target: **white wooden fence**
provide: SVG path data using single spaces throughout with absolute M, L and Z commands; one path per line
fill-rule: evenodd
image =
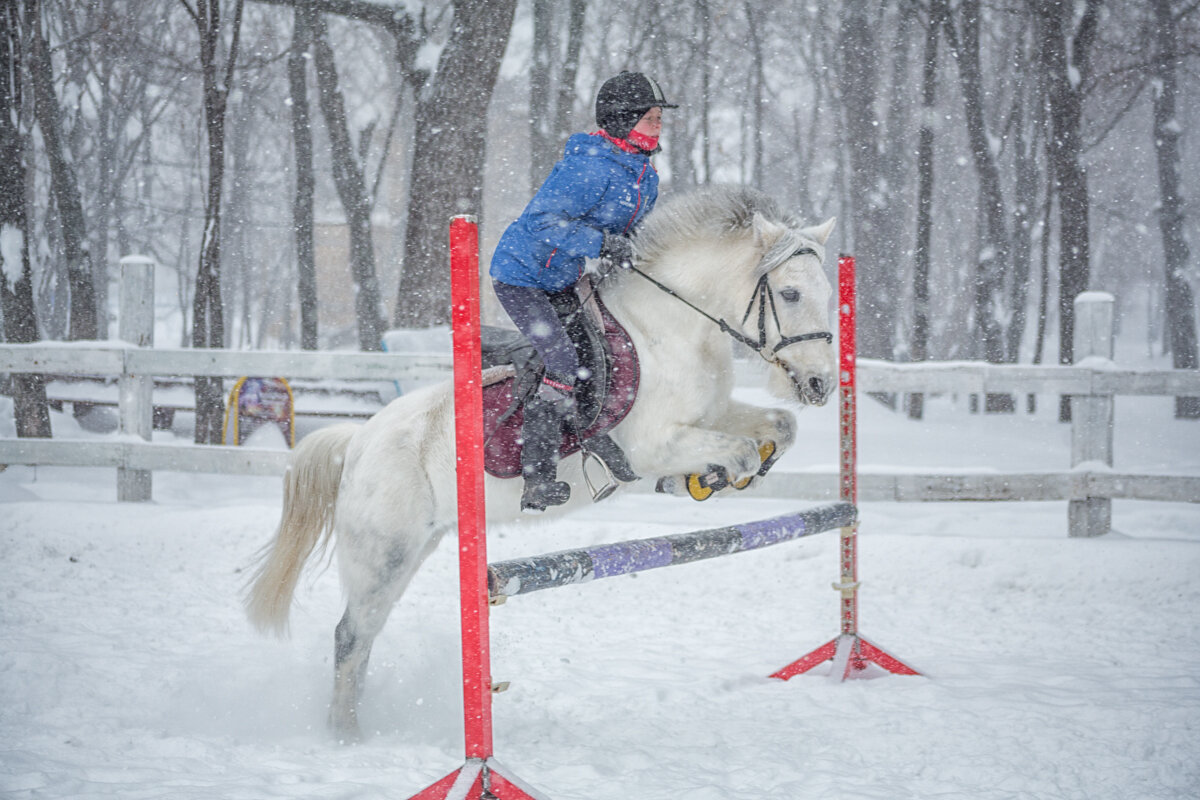
M 858 361 L 858 386 L 861 392 L 1066 394 L 1073 397 L 1071 470 L 1051 472 L 952 474 L 944 472 L 887 474 L 865 471 L 859 474 L 859 496 L 862 501 L 1070 501 L 1070 535 L 1095 535 L 1108 531 L 1112 499 L 1200 502 L 1200 475 L 1130 475 L 1112 470 L 1112 408 L 1114 395 L 1200 395 L 1200 371 L 1122 369 L 1111 363 L 1111 299 L 1081 297 L 1076 310 L 1093 333 L 1076 334 L 1082 355 L 1075 366 L 1034 366 L 957 362 L 903 364 L 866 360 Z M 144 500 L 150 497 L 149 473 L 158 470 L 264 475 L 283 474 L 288 455 L 287 451 L 150 442 L 152 404 L 147 387 L 153 376 L 285 375 L 291 378 L 417 381 L 449 377 L 452 363 L 447 355 L 152 349 L 127 343 L 85 343 L 0 344 L 0 372 L 44 373 L 121 376 L 119 401 L 122 436 L 106 440 L 0 439 L 0 464 L 117 467 L 119 500 Z M 787 473 L 776 470 L 768 475 L 756 494 L 769 497 L 819 499 L 837 498 L 836 473 Z

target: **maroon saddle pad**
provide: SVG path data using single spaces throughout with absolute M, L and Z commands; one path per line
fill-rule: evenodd
M 629 336 L 596 295 L 595 298 L 602 322 L 603 337 L 607 345 L 608 366 L 602 400 L 594 417 L 583 433 L 583 439 L 611 430 L 627 415 L 636 398 L 639 380 L 639 364 L 636 351 Z M 514 375 L 483 386 L 484 434 L 484 459 L 486 472 L 496 477 L 509 478 L 520 476 L 521 431 L 523 422 L 523 408 L 507 414 L 513 401 L 513 394 L 517 381 Z M 580 450 L 579 438 L 573 433 L 564 432 L 559 455 L 564 457 Z

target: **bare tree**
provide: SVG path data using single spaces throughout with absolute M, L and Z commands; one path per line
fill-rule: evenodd
M 1010 240 L 1007 225 L 1007 215 L 996 154 L 990 144 L 995 135 L 989 132 L 985 116 L 985 93 L 982 74 L 980 34 L 983 13 L 979 0 L 964 0 L 959 11 L 962 24 L 961 41 L 952 19 L 947 21 L 948 40 L 958 66 L 970 149 L 978 180 L 979 204 L 984 240 L 977 256 L 972 290 L 974 327 L 984 361 L 1002 363 L 1009 360 L 1005 346 L 1004 319 L 1011 316 L 1003 286 L 1008 276 Z M 1013 411 L 1012 396 L 1007 394 L 987 394 L 985 405 L 987 411 Z
M 97 312 L 91 258 L 87 244 L 87 234 L 82 201 L 74 167 L 64 139 L 58 99 L 54 90 L 54 74 L 48 45 L 42 27 L 38 0 L 25 0 L 26 18 L 29 23 L 30 58 L 29 73 L 36 114 L 50 168 L 52 192 L 56 206 L 70 295 L 69 340 L 86 340 L 98 338 Z
M 535 191 L 548 174 L 557 159 L 551 132 L 553 111 L 551 102 L 552 64 L 556 43 L 554 20 L 554 4 L 549 0 L 533 0 L 532 14 L 533 30 L 529 72 L 529 114 L 530 192 Z
M 858 348 L 864 357 L 892 358 L 895 294 L 886 290 L 890 283 L 884 276 L 892 270 L 891 265 L 882 263 L 885 257 L 880 243 L 882 210 L 878 192 L 880 165 L 880 138 L 875 111 L 880 70 L 876 15 L 869 13 L 868 4 L 848 3 L 842 7 L 838 45 L 837 76 L 845 120 L 846 146 L 848 150 L 848 189 L 854 206 L 846 223 L 851 232 L 859 270 Z
M 334 183 L 347 219 L 350 244 L 350 265 L 355 287 L 355 306 L 360 350 L 377 351 L 381 349 L 381 336 L 384 329 L 371 226 L 372 198 L 367 186 L 365 156 L 370 133 L 366 130 L 360 134 L 360 156 L 356 154 L 349 130 L 344 99 L 339 88 L 337 70 L 324 19 L 319 15 L 313 15 L 313 48 L 320 108 L 330 137 Z
M 1011 134 L 1014 175 L 1010 249 L 1011 275 L 1008 304 L 1012 319 L 1006 330 L 1005 361 L 1015 362 L 1019 359 L 1021 342 L 1027 325 L 1027 304 L 1032 272 L 1033 236 L 1037 223 L 1038 200 L 1041 175 L 1038 159 L 1041 135 L 1044 128 L 1044 107 L 1040 85 L 1027 50 L 1029 41 L 1027 20 L 1022 19 L 1020 33 L 1015 40 L 1011 59 L 1014 72 L 1024 77 L 1017 81 L 1014 89 L 1008 123 Z
M 1167 335 L 1175 369 L 1197 369 L 1198 361 L 1194 298 L 1185 274 L 1190 254 L 1184 231 L 1184 205 L 1180 185 L 1180 126 L 1176 115 L 1177 73 L 1180 58 L 1176 37 L 1177 22 L 1169 0 L 1153 0 L 1156 49 L 1155 70 L 1157 85 L 1154 95 L 1153 133 L 1158 171 L 1160 204 L 1159 217 L 1164 259 Z M 1200 397 L 1176 397 L 1175 416 L 1181 418 L 1200 418 Z
M 225 345 L 224 309 L 221 293 L 221 224 L 222 194 L 225 169 L 225 136 L 227 101 L 237 58 L 244 0 L 234 0 L 232 19 L 225 21 L 222 16 L 221 0 L 196 0 L 194 7 L 186 0 L 179 0 L 195 24 L 199 37 L 208 171 L 204 226 L 200 246 L 200 259 L 193 297 L 192 346 L 196 348 L 219 348 Z M 222 383 L 219 378 L 195 376 L 195 443 L 214 444 L 221 442 L 224 412 Z M 227 34 L 230 38 L 228 45 L 224 42 Z
M 696 13 L 699 23 L 699 65 L 701 78 L 700 97 L 700 128 L 701 172 L 699 183 L 709 184 L 712 178 L 710 135 L 711 76 L 712 67 L 710 54 L 711 42 L 711 16 L 709 0 L 696 0 Z
M 757 188 L 763 188 L 764 176 L 764 141 L 766 90 L 764 39 L 765 35 L 765 15 L 761 7 L 745 0 L 743 4 L 750 47 L 751 89 L 745 100 L 750 106 L 751 112 L 750 135 L 752 146 L 752 162 L 750 183 Z
M 1054 183 L 1059 205 L 1060 233 L 1059 310 L 1059 363 L 1068 364 L 1072 362 L 1074 326 L 1074 298 L 1088 288 L 1090 272 L 1089 204 L 1087 173 L 1082 161 L 1083 148 L 1081 135 L 1083 87 L 1090 76 L 1090 57 L 1096 40 L 1101 0 L 1086 0 L 1079 23 L 1072 29 L 1072 6 L 1059 0 L 1028 0 L 1038 34 L 1041 66 L 1047 81 L 1048 102 L 1051 113 L 1052 138 L 1048 144 Z M 1060 401 L 1059 418 L 1064 421 L 1071 419 L 1068 397 Z
M 558 79 L 558 88 L 555 118 L 555 140 L 560 146 L 570 135 L 572 122 L 570 113 L 574 106 L 577 96 L 575 87 L 582 53 L 585 30 L 585 18 L 588 0 L 569 0 L 567 27 L 567 44 Z
M 844 140 L 848 153 L 847 176 L 850 240 L 858 262 L 858 344 L 863 357 L 892 359 L 895 355 L 900 281 L 897 265 L 902 248 L 904 203 L 896 193 L 901 188 L 889 184 L 890 171 L 885 154 L 892 152 L 891 139 L 904 136 L 901 118 L 883 116 L 883 125 L 878 108 L 885 64 L 881 39 L 895 9 L 892 4 L 843 3 L 837 40 L 837 82 L 843 114 Z M 906 53 L 902 48 L 892 48 L 892 92 L 906 91 Z
M 295 172 L 292 220 L 295 243 L 300 313 L 301 349 L 314 350 L 318 348 L 318 303 L 314 243 L 314 206 L 315 180 L 313 164 L 313 145 L 306 76 L 312 41 L 313 13 L 308 4 L 298 4 L 293 11 L 293 39 L 287 62 Z
M 929 282 L 932 230 L 932 215 L 935 173 L 934 166 L 934 117 L 936 110 L 939 38 L 941 29 L 950 15 L 947 0 L 930 0 L 926 24 L 922 65 L 921 116 L 917 154 L 918 181 L 916 242 L 913 257 L 913 322 L 910 335 L 910 358 L 914 361 L 926 361 L 929 351 Z M 920 393 L 909 395 L 907 402 L 909 416 L 914 419 L 923 418 L 924 396 Z
M 561 154 L 563 144 L 570 134 L 571 114 L 576 98 L 575 85 L 583 42 L 586 0 L 570 0 L 565 21 L 556 11 L 562 5 L 543 0 L 535 0 L 533 7 L 533 37 L 529 80 L 530 166 L 530 192 L 535 191 L 548 174 Z M 566 48 L 564 54 L 560 43 L 565 22 Z
M 449 321 L 448 219 L 458 213 L 480 213 L 482 207 L 483 167 L 486 156 L 486 121 L 489 102 L 512 25 L 517 0 L 455 0 L 450 37 L 441 54 L 436 72 L 418 100 L 415 125 L 423 144 L 413 164 L 404 260 L 393 322 L 399 327 L 421 327 Z
M 26 139 L 22 129 L 22 23 L 36 24 L 36 20 L 23 19 L 16 3 L 7 3 L 0 10 L 0 154 L 0 315 L 3 319 L 5 340 L 18 343 L 36 342 L 39 337 L 33 294 L 33 281 L 29 250 L 29 227 L 26 209 Z M 36 374 L 17 374 L 12 376 L 16 430 L 19 437 L 50 437 L 51 429 L 43 376 Z

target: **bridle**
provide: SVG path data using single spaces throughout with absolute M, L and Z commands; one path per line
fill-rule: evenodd
M 723 319 L 714 317 L 635 266 L 630 270 L 641 276 L 660 290 L 683 303 L 719 327 L 721 331 L 755 351 L 760 357 L 769 362 L 777 362 L 776 355 L 780 350 L 793 344 L 822 339 L 831 344 L 834 336 L 828 331 L 816 331 L 793 336 L 784 336 L 776 307 L 774 293 L 769 284 L 768 279 L 771 270 L 764 272 L 758 281 L 740 324 L 745 325 L 756 305 L 758 305 L 757 340 L 746 335 Z M 768 351 L 766 322 L 768 305 L 781 339 Z M 819 255 L 813 247 L 801 246 L 789 258 L 806 255 Z

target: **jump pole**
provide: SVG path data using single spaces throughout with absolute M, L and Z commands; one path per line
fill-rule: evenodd
M 840 575 L 833 588 L 840 593 L 840 633 L 835 638 L 806 655 L 773 673 L 771 677 L 785 680 L 808 671 L 827 661 L 833 661 L 829 678 L 840 681 L 863 677 L 870 664 L 875 664 L 893 674 L 916 675 L 921 674 L 865 639 L 858 632 L 858 561 L 857 542 L 858 522 L 856 517 L 851 524 L 840 529 Z M 842 254 L 838 261 L 839 376 L 840 424 L 839 493 L 841 501 L 857 506 L 857 445 L 856 376 L 856 283 L 854 257 Z
M 544 796 L 519 782 L 494 760 L 491 698 L 493 689 L 490 666 L 484 478 L 481 346 L 477 222 L 473 216 L 459 214 L 450 222 L 450 261 L 453 340 L 459 564 L 464 725 L 466 764 L 412 797 L 411 800 L 546 800 Z
M 489 594 L 494 602 L 503 602 L 505 598 L 537 591 L 704 560 L 775 545 L 853 524 L 857 513 L 853 504 L 841 502 L 758 521 L 705 530 L 600 545 L 510 560 L 489 565 L 487 572 Z

